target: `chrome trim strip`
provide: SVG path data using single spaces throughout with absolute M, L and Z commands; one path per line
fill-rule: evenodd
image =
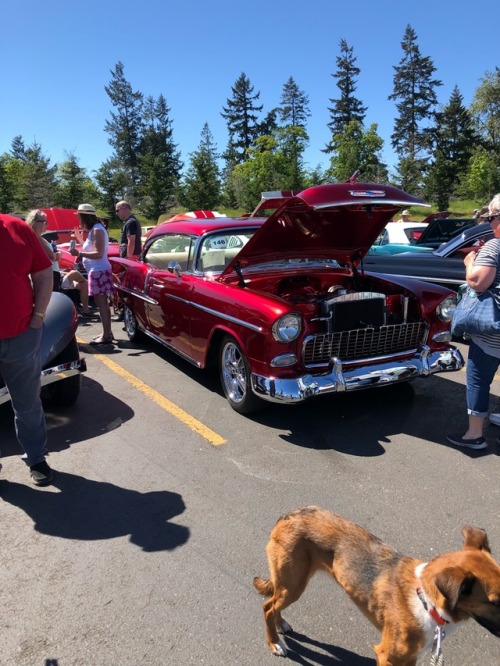
M 263 332 L 263 328 L 261 327 L 239 319 L 204 306 L 191 302 L 190 304 L 194 307 L 198 309 L 231 322 L 242 326 L 259 333 Z
M 114 287 L 119 291 L 127 294 L 146 302 L 154 305 L 158 305 L 158 301 L 147 296 L 142 292 L 135 290 L 128 289 L 121 286 Z

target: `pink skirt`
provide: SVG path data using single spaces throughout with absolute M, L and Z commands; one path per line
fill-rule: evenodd
M 92 270 L 88 275 L 88 290 L 89 296 L 106 295 L 111 296 L 113 292 L 112 270 L 104 270 L 100 271 L 96 270 Z

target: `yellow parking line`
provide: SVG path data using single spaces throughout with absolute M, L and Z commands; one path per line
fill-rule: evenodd
M 188 413 L 167 399 L 157 391 L 140 380 L 103 354 L 92 354 L 93 358 L 97 359 L 140 391 L 166 411 L 175 417 L 214 446 L 217 446 L 228 443 L 225 439 L 196 419 Z M 77 340 L 81 344 L 86 344 L 81 340 Z

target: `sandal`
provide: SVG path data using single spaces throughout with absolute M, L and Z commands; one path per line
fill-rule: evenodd
M 93 312 L 89 311 L 87 312 L 81 311 L 79 314 L 80 317 L 85 318 L 92 318 L 96 316 Z
M 113 338 L 111 337 L 105 337 L 101 335 L 93 339 L 89 344 L 92 345 L 113 344 Z

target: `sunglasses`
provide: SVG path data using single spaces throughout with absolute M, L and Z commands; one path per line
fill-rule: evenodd
M 490 215 L 490 216 L 486 218 L 486 221 L 491 224 L 494 221 L 498 219 L 500 219 L 500 214 L 496 214 L 494 215 Z

